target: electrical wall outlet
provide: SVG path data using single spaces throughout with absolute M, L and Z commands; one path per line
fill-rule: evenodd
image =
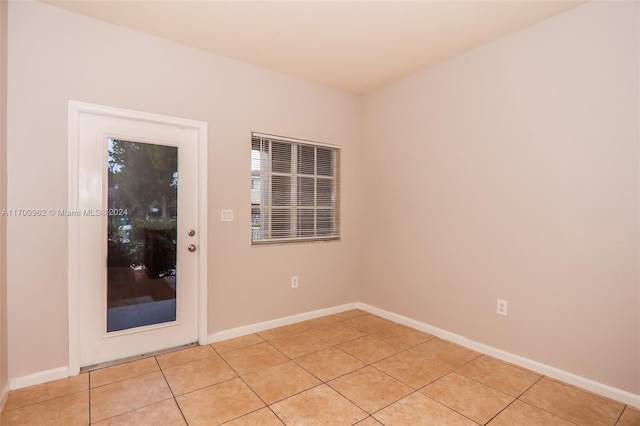
M 508 308 L 508 301 L 501 299 L 497 299 L 497 314 L 505 316 L 507 316 Z
M 298 288 L 299 280 L 297 276 L 292 276 L 291 279 L 291 288 L 293 289 Z

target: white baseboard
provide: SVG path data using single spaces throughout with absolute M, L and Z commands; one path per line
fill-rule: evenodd
M 459 335 L 404 316 L 380 309 L 364 303 L 357 302 L 280 318 L 221 331 L 208 335 L 207 341 L 200 344 L 207 344 L 242 336 L 273 328 L 337 313 L 353 309 L 359 309 L 430 334 L 471 349 L 578 387 L 640 409 L 640 395 L 635 394 L 600 383 L 554 367 L 471 340 Z M 69 367 L 61 367 L 32 374 L 27 376 L 10 379 L 9 384 L 9 389 L 14 390 L 55 380 L 69 377 Z M 0 412 L 8 395 L 8 389 L 4 389 L 0 394 Z
M 357 303 L 357 308 L 370 313 L 393 321 L 433 335 L 468 348 L 519 366 L 606 397 L 623 403 L 636 408 L 640 408 L 640 395 L 635 394 L 600 383 L 554 367 L 517 355 L 468 339 L 463 336 L 387 311 L 362 303 Z
M 213 333 L 208 336 L 207 343 L 212 343 L 238 337 L 257 332 L 294 323 L 316 318 L 358 308 L 359 303 L 349 303 L 351 304 L 340 305 L 335 307 L 317 310 L 276 319 L 248 325 L 234 328 Z
M 14 390 L 26 387 L 44 383 L 69 377 L 69 368 L 65 366 L 49 370 L 42 371 L 26 376 L 14 378 L 9 380 L 9 385 L 11 390 Z
M 0 414 L 3 410 L 5 405 L 8 398 L 10 389 L 8 381 L 0 392 Z
M 353 303 L 294 315 L 277 319 L 249 325 L 222 331 L 209 335 L 206 342 L 200 342 L 200 344 L 206 344 L 237 337 L 273 328 L 323 316 L 341 312 L 348 310 L 357 308 L 357 303 Z M 10 379 L 9 384 L 9 389 L 14 390 L 69 377 L 70 371 L 67 366 L 39 372 L 26 376 Z

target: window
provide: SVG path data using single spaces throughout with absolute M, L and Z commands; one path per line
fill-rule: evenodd
M 252 244 L 338 239 L 340 235 L 339 228 L 339 148 L 300 140 L 256 133 L 252 133 L 251 162 Z

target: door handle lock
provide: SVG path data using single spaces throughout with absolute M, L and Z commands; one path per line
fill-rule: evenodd
M 189 252 L 195 252 L 196 250 L 196 246 L 193 244 L 189 244 L 187 248 Z

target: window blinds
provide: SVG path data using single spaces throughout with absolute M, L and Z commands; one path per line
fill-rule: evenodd
M 251 157 L 252 165 L 252 240 L 253 244 L 276 242 L 292 242 L 304 240 L 321 240 L 336 239 L 340 237 L 339 180 L 339 148 L 312 142 L 257 133 L 252 133 Z

